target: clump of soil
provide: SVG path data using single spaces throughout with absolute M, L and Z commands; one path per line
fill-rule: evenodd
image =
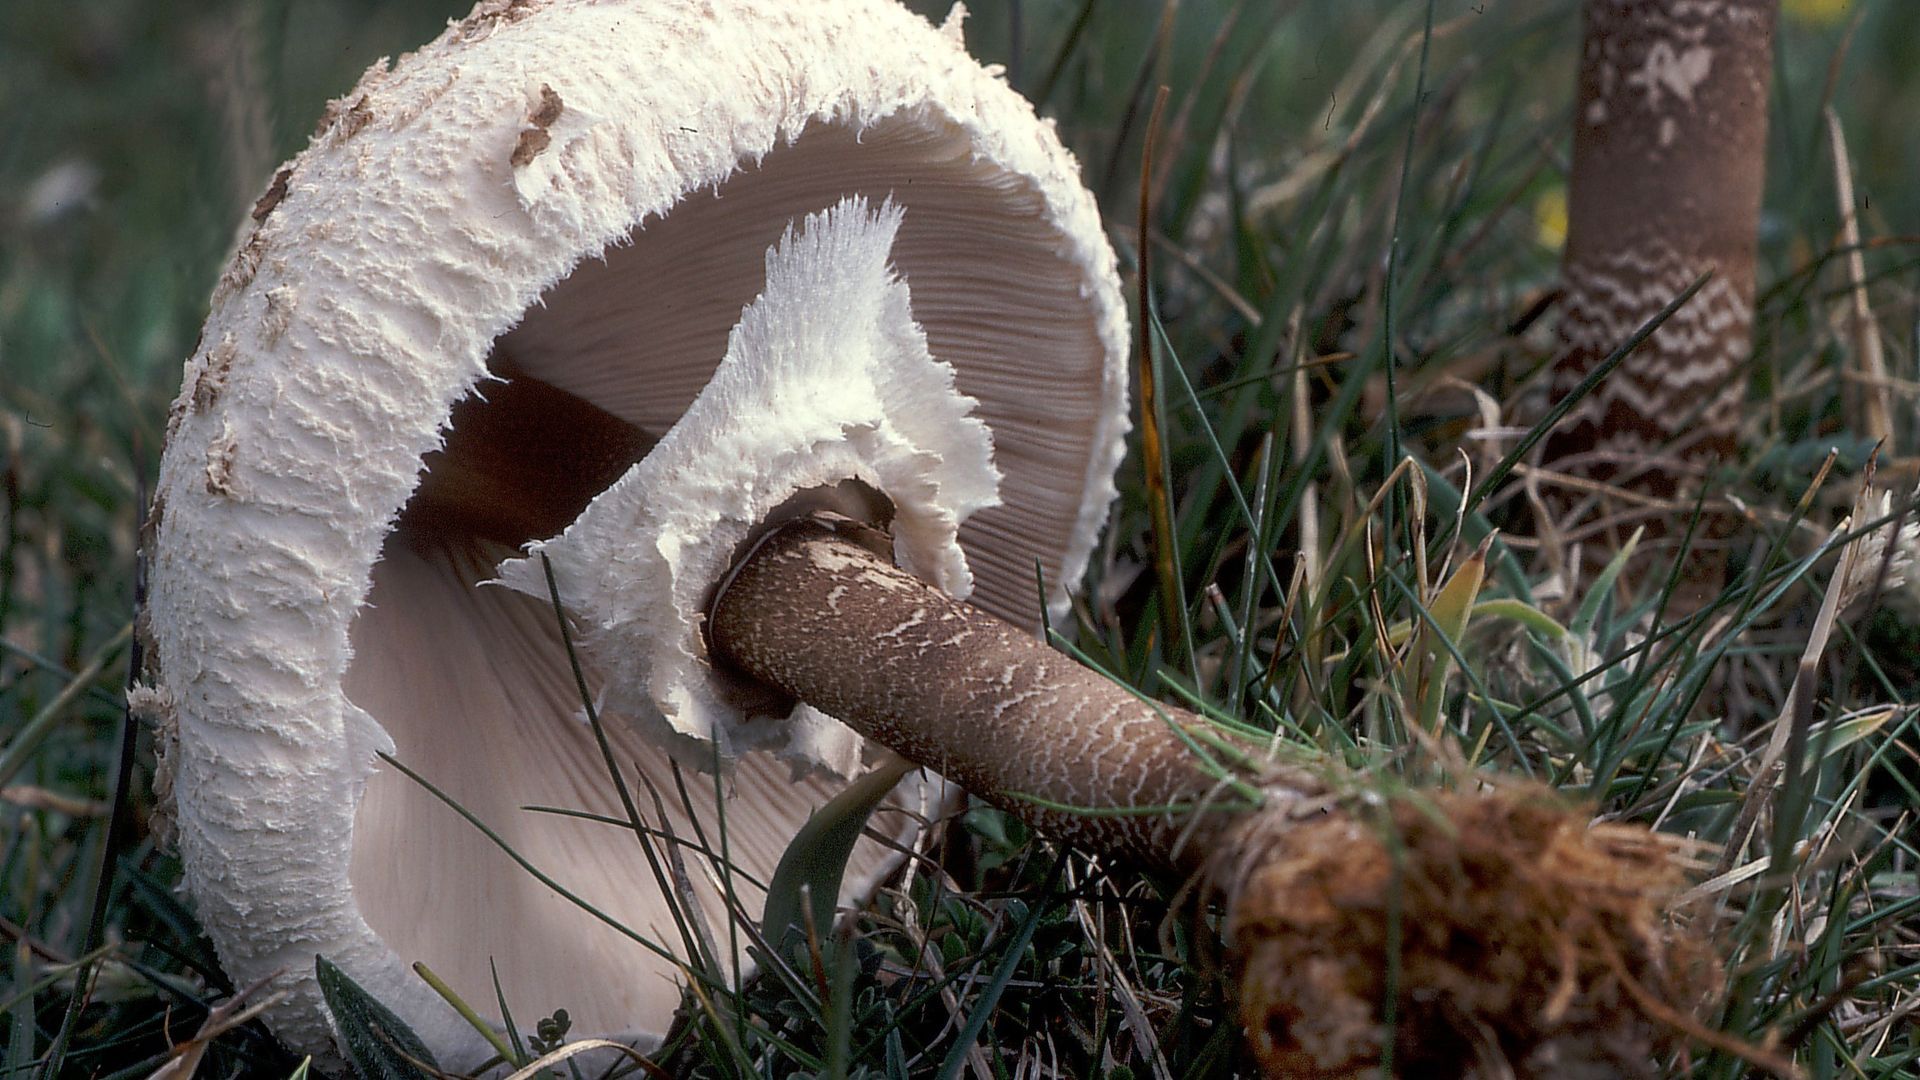
M 1599 825 L 1542 791 L 1520 790 L 1399 797 L 1379 807 L 1302 821 L 1275 816 L 1251 819 L 1217 874 L 1226 891 L 1243 1021 L 1254 1053 L 1269 1075 L 1303 1077 L 1377 1076 L 1383 1064 L 1406 1077 L 1630 1077 L 1659 1075 L 1659 1063 L 1700 1027 L 1691 1019 L 1720 975 L 1711 951 L 1672 920 L 1666 910 L 1685 880 L 1673 843 L 1639 827 Z

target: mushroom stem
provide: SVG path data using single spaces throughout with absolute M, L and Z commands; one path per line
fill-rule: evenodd
M 1758 219 L 1764 178 L 1768 92 L 1776 0 L 1735 0 L 1707 5 L 1661 0 L 1624 3 L 1588 0 L 1584 19 L 1563 273 L 1567 293 L 1552 391 L 1559 398 L 1704 272 L 1714 274 L 1701 291 L 1669 319 L 1548 438 L 1543 456 L 1557 469 L 1606 481 L 1661 499 L 1691 499 L 1706 471 L 1735 454 L 1744 384 L 1740 371 L 1750 349 Z M 1718 576 L 1711 559 L 1689 568 L 1691 577 Z M 1680 530 L 1658 517 L 1648 524 L 1655 534 Z M 1612 541 L 1616 549 L 1633 527 L 1629 522 Z
M 1531 788 L 1371 797 L 1330 760 L 1278 762 L 1193 713 L 1152 703 L 891 565 L 881 535 L 860 527 L 800 519 L 776 528 L 746 553 L 715 594 L 708 623 L 712 655 L 806 702 L 1069 844 L 1159 870 L 1198 877 L 1222 899 L 1242 1022 L 1255 1055 L 1271 1076 L 1373 1076 L 1389 1060 L 1399 1075 L 1458 1076 L 1658 1075 L 1655 1057 L 1698 1028 L 1686 1019 L 1715 977 L 1713 961 L 1697 940 L 1672 928 L 1663 911 L 1682 878 L 1670 844 L 1642 827 L 1591 825 L 1585 814 Z
M 708 629 L 715 653 L 757 680 L 774 685 L 1068 843 L 1093 852 L 1122 856 L 1132 864 L 1183 875 L 1201 870 L 1224 830 L 1238 823 L 1252 796 L 1268 805 L 1319 798 L 1327 786 L 1310 773 L 1257 759 L 1247 748 L 1224 741 L 1215 725 L 1193 713 L 1144 699 L 1003 622 L 935 589 L 892 564 L 883 554 L 886 537 L 862 526 L 815 517 L 796 520 L 769 533 L 741 562 L 714 598 Z

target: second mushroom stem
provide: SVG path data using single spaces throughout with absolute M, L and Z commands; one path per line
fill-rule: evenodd
M 884 555 L 886 537 L 862 526 L 805 518 L 779 528 L 744 558 L 713 602 L 708 633 L 717 656 L 841 720 L 860 734 L 942 774 L 1060 840 L 1182 876 L 1199 871 L 1251 804 L 1317 798 L 1326 787 L 1309 773 L 1268 762 L 1201 716 L 1144 699 L 1008 624 L 954 599 L 894 566 Z

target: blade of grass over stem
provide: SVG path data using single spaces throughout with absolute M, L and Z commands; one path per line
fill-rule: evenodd
M 1201 768 L 1251 801 L 1258 801 L 1258 791 L 1234 774 L 1233 769 L 1223 764 L 1206 748 L 1201 745 L 1200 732 L 1176 721 L 1161 705 L 1130 684 L 1099 668 L 1069 643 L 1056 637 L 1055 646 L 1126 691 L 1154 712 L 1157 718 L 1175 734 L 1189 751 L 1194 754 Z M 1235 750 L 1233 756 L 1237 765 L 1249 764 L 1252 759 L 1244 757 L 1244 751 Z
M 1156 349 L 1151 244 L 1141 243 L 1137 248 L 1138 304 L 1141 325 L 1137 376 L 1140 389 L 1141 449 L 1144 486 L 1152 524 L 1153 557 L 1168 657 L 1176 668 L 1193 663 L 1194 644 L 1173 521 L 1171 467 L 1164 446 L 1166 412 L 1160 389 L 1161 353 Z M 1152 218 L 1150 178 L 1162 112 L 1168 96 L 1168 89 L 1162 86 L 1155 95 L 1144 145 L 1138 220 L 1141 238 L 1149 234 Z
M 577 692 L 608 774 L 620 799 L 622 808 L 663 897 L 669 898 L 668 906 L 689 957 L 696 959 L 704 973 L 716 976 L 719 970 L 717 962 L 691 924 L 692 915 L 671 899 L 680 895 L 654 846 L 653 840 L 641 819 L 632 795 L 606 735 L 572 639 L 571 629 L 561 601 L 556 576 L 550 559 L 542 552 L 541 559 L 551 604 Z
M 1466 496 L 1465 507 L 1469 513 L 1503 484 L 1514 468 L 1551 429 L 1637 348 L 1649 338 L 1713 278 L 1709 270 L 1699 276 L 1601 361 L 1570 391 L 1549 410 Z M 1432 543 L 1443 544 L 1451 538 L 1449 528 L 1437 535 Z
M 1263 804 L 1257 800 L 1230 802 L 1215 800 L 1203 804 L 1197 803 L 1114 806 L 1086 806 L 1064 803 L 1041 796 L 1019 792 L 1009 792 L 1008 797 L 1050 810 L 1092 818 L 1171 817 L 1187 814 L 1220 812 L 1225 813 L 1243 813 L 1256 810 Z

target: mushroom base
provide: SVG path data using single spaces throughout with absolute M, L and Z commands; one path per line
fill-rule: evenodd
M 1311 1077 L 1406 1076 L 1664 1076 L 1656 1061 L 1702 1030 L 1689 1019 L 1720 975 L 1711 951 L 1662 912 L 1684 881 L 1674 844 L 1640 828 L 1594 824 L 1541 791 L 1519 789 L 1399 798 L 1373 821 L 1351 811 L 1304 822 L 1275 815 L 1256 815 L 1220 853 L 1241 1011 L 1250 1046 L 1269 1075 Z

